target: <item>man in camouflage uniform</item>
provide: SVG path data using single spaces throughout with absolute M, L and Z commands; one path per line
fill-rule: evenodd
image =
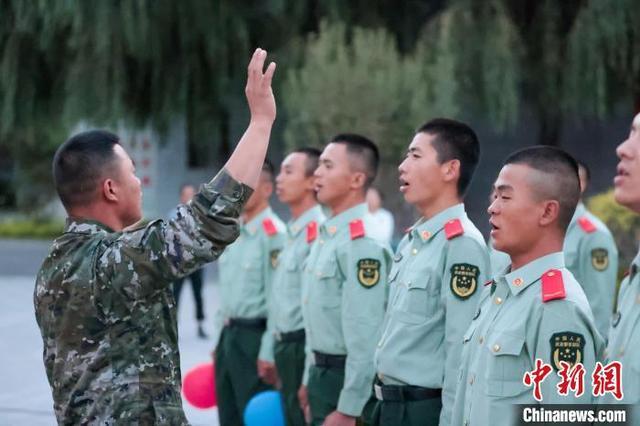
M 64 234 L 55 241 L 37 277 L 34 298 L 36 317 L 43 338 L 45 367 L 53 395 L 55 413 L 59 424 L 172 424 L 187 424 L 181 405 L 179 358 L 174 300 L 171 293 L 171 283 L 215 259 L 239 234 L 238 215 L 257 182 L 275 115 L 275 103 L 271 89 L 271 80 L 276 66 L 272 63 L 263 74 L 266 51 L 257 48 L 250 63 L 246 92 L 251 114 L 249 127 L 222 171 L 199 191 L 190 203 L 180 206 L 177 219 L 168 221 L 156 220 L 143 227 L 127 229 L 141 218 L 141 187 L 132 162 L 113 134 L 102 131 L 90 131 L 72 137 L 59 148 L 53 160 L 54 179 L 59 196 L 69 215 Z

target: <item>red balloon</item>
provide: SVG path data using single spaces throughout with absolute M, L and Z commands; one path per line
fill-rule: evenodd
M 184 378 L 182 386 L 182 390 L 185 397 L 190 404 L 198 408 L 204 409 L 216 406 L 217 402 L 215 387 L 215 375 L 213 363 L 205 363 L 197 366 L 188 371 Z

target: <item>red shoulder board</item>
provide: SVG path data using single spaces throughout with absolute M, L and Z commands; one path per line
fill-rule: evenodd
M 587 233 L 591 233 L 596 231 L 597 229 L 595 225 L 585 216 L 578 218 L 578 222 L 581 228 Z
M 267 218 L 262 221 L 263 228 L 265 232 L 268 236 L 272 236 L 276 234 L 277 232 L 275 225 L 271 219 Z
M 541 279 L 542 283 L 542 298 L 543 302 L 547 302 L 556 299 L 563 299 L 566 295 L 561 271 L 556 269 L 551 269 L 544 273 Z
M 307 243 L 312 243 L 317 237 L 318 230 L 316 221 L 312 221 L 307 224 L 306 233 L 306 239 Z
M 352 221 L 349 224 L 351 240 L 354 240 L 365 236 L 365 232 L 363 220 L 357 219 Z
M 464 230 L 461 223 L 460 219 L 454 219 L 447 222 L 444 227 L 446 238 L 449 240 L 464 234 Z

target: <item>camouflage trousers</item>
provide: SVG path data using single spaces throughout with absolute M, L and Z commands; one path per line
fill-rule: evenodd
M 223 330 L 215 354 L 215 371 L 219 421 L 220 426 L 242 426 L 244 409 L 251 398 L 256 394 L 271 388 L 258 377 L 257 368 L 257 361 L 264 328 L 254 327 L 226 326 Z

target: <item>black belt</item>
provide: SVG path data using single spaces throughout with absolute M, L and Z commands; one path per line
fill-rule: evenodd
M 397 402 L 408 401 L 416 401 L 442 397 L 441 396 L 442 390 L 409 385 L 385 385 L 379 382 L 374 385 L 374 390 L 376 398 L 381 401 Z
M 327 368 L 327 367 L 340 368 L 344 369 L 346 362 L 346 355 L 338 355 L 326 354 L 319 352 L 313 351 L 315 363 L 315 366 Z
M 289 332 L 281 332 L 283 333 L 277 332 L 275 333 L 275 337 L 278 342 L 299 342 L 305 340 L 305 329 L 300 329 L 295 331 Z
M 245 328 L 260 329 L 265 330 L 267 322 L 266 318 L 228 318 L 225 322 L 225 326 L 231 327 L 235 326 Z

